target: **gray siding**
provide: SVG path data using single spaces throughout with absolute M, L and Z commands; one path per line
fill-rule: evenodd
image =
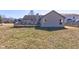
M 52 12 L 50 13 L 43 18 L 41 19 L 40 24 L 41 27 L 64 27 L 64 23 L 62 24 L 58 24 L 60 23 L 60 19 L 62 19 L 64 22 L 64 18 L 58 14 L 54 12 Z M 46 21 L 46 22 L 43 21 L 47 20 Z

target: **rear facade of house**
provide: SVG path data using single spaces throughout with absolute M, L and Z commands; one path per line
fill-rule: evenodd
M 40 27 L 64 27 L 64 19 L 66 18 L 55 11 L 52 11 L 50 12 L 43 17 L 40 22 Z

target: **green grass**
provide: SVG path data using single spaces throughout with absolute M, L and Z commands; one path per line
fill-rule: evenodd
M 75 29 L 66 29 L 52 30 L 51 31 L 43 29 L 37 29 L 33 27 L 28 28 L 30 27 L 24 28 L 14 28 L 11 26 L 0 26 L 0 48 L 8 48 L 12 49 L 17 48 L 15 49 L 20 48 L 21 48 L 25 49 L 23 48 L 28 49 L 26 48 L 31 49 L 29 48 L 35 49 L 39 49 L 37 48 L 42 49 L 40 48 L 44 49 L 47 48 L 45 49 L 50 49 L 48 48 L 53 49 L 51 48 L 56 49 L 62 49 L 69 48 L 67 49 L 72 48 L 79 48 L 79 28 Z

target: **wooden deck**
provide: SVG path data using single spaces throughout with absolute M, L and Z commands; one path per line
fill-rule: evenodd
M 14 25 L 14 27 L 35 27 L 39 25 L 37 25 Z

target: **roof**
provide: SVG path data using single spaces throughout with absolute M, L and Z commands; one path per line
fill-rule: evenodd
M 23 20 L 35 20 L 36 18 L 36 16 L 34 15 L 25 15 L 23 18 Z
M 25 15 L 23 18 L 23 20 L 30 20 L 34 19 L 35 20 L 37 15 Z M 43 17 L 45 15 L 39 15 L 39 17 Z
M 54 12 L 64 18 L 66 17 L 60 14 L 54 10 L 53 10 L 51 11 L 45 15 L 42 17 L 44 17 L 51 13 L 52 12 Z

